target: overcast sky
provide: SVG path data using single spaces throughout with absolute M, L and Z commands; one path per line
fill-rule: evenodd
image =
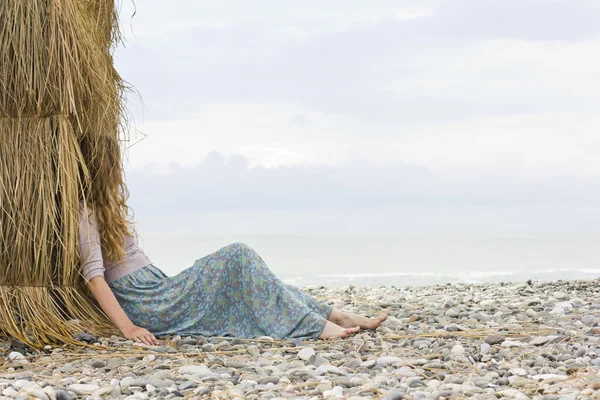
M 117 69 L 141 94 L 144 106 L 130 98 L 136 128 L 126 162 L 132 204 L 142 231 L 288 231 L 395 231 L 434 230 L 534 231 L 598 231 L 600 220 L 600 28 L 600 1 L 580 0 L 326 1 L 249 1 L 149 0 L 138 2 L 134 17 L 132 3 L 124 1 L 121 17 L 127 44 L 115 53 Z

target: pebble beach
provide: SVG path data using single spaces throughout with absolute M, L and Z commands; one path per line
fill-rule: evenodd
M 489 284 L 450 284 L 416 287 L 345 287 L 341 288 L 307 287 L 306 292 L 344 311 L 368 315 L 386 311 L 390 316 L 376 331 L 363 331 L 349 338 L 324 341 L 304 340 L 277 340 L 267 337 L 253 339 L 189 337 L 167 337 L 162 346 L 143 346 L 120 337 L 97 337 L 81 331 L 77 338 L 90 346 L 46 347 L 37 351 L 16 340 L 0 339 L 0 399 L 130 399 L 346 399 L 513 399 L 568 400 L 600 398 L 600 280 L 529 282 Z

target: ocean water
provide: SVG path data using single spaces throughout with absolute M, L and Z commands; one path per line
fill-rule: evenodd
M 474 283 L 529 280 L 548 281 L 560 279 L 587 279 L 600 277 L 600 233 L 581 233 L 481 234 L 417 233 L 387 234 L 244 234 L 230 235 L 145 233 L 140 231 L 140 244 L 152 261 L 168 275 L 174 275 L 193 264 L 195 260 L 211 253 L 232 242 L 242 242 L 252 247 L 265 261 L 271 270 L 285 282 L 300 286 L 319 285 L 338 287 L 347 285 L 366 286 L 392 285 L 396 286 L 436 284 L 454 282 Z

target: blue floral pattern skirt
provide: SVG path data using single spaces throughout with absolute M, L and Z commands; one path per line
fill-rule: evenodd
M 323 330 L 333 308 L 320 302 L 293 286 L 285 284 L 272 273 L 259 255 L 244 243 L 234 243 L 196 261 L 192 266 L 172 277 L 168 277 L 163 271 L 151 264 L 109 283 L 110 287 L 122 308 L 134 324 L 147 329 L 156 336 L 183 335 L 224 336 L 246 338 L 269 336 L 276 338 L 317 338 Z

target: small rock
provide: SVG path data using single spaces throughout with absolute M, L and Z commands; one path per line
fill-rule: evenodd
M 324 364 L 329 363 L 329 361 L 323 357 L 318 355 L 315 355 L 311 356 L 308 362 L 308 364 L 318 367 Z
M 337 386 L 330 390 L 325 390 L 327 391 L 323 392 L 323 396 L 324 398 L 337 397 L 342 397 L 343 395 L 343 389 L 341 386 Z
M 73 396 L 68 392 L 60 390 L 59 389 L 56 393 L 56 400 L 73 400 Z
M 574 357 L 582 357 L 587 353 L 587 349 L 583 347 L 582 347 L 577 350 L 577 351 L 574 355 Z
M 457 308 L 449 308 L 445 313 L 445 315 L 449 317 L 454 318 L 458 317 L 460 314 L 460 310 Z
M 36 385 L 34 386 L 37 387 L 38 387 L 38 385 L 28 380 L 22 379 L 18 379 L 12 383 L 12 386 L 17 389 L 20 390 L 21 390 L 30 386 Z
M 73 384 L 69 386 L 69 389 L 79 395 L 82 395 L 91 394 L 98 389 L 99 389 L 99 385 L 95 384 Z
M 307 347 L 302 349 L 298 352 L 298 357 L 303 360 L 308 361 L 314 354 L 315 356 L 315 351 L 313 348 Z
M 185 381 L 181 383 L 180 383 L 178 388 L 179 388 L 180 391 L 184 391 L 187 389 L 193 388 L 196 387 L 196 383 L 192 381 Z
M 216 374 L 209 369 L 203 365 L 193 365 L 191 366 L 186 366 L 179 368 L 179 373 L 183 375 L 191 375 L 212 376 L 216 376 Z
M 391 365 L 401 362 L 402 362 L 402 359 L 400 357 L 390 356 L 389 356 L 378 357 L 377 362 L 378 364 Z
M 106 386 L 98 389 L 92 393 L 93 398 L 94 397 L 99 397 L 101 398 L 106 396 L 108 398 L 112 398 L 119 397 L 121 393 L 119 389 L 113 386 Z
M 135 379 L 129 376 L 127 376 L 120 381 L 120 386 L 126 388 L 133 385 L 135 381 Z
M 493 335 L 485 338 L 485 343 L 492 345 L 498 344 L 504 342 L 506 339 L 506 337 L 497 335 Z
M 527 375 L 527 371 L 523 368 L 514 368 L 509 371 L 514 375 L 521 376 L 525 376 Z
M 511 348 L 522 347 L 526 346 L 526 343 L 525 343 L 518 341 L 509 340 L 505 340 L 501 345 L 503 347 Z
M 487 343 L 482 343 L 480 346 L 480 354 L 484 355 L 489 353 L 491 346 Z
M 541 336 L 535 338 L 529 342 L 530 345 L 539 346 L 543 345 L 547 343 L 551 340 L 551 337 L 545 336 Z
M 8 397 L 14 397 L 18 395 L 18 391 L 10 387 L 8 387 L 2 391 L 2 395 Z
M 451 348 L 451 353 L 454 354 L 464 354 L 465 352 L 465 348 L 459 344 L 456 345 Z
M 10 360 L 21 363 L 28 363 L 28 361 L 24 355 L 19 352 L 13 351 L 14 352 L 10 352 L 8 356 L 9 360 Z
M 319 376 L 319 375 L 323 375 L 326 373 L 340 375 L 344 375 L 344 374 L 339 368 L 334 366 L 330 364 L 325 364 L 320 366 L 315 370 L 315 374 Z
M 258 357 L 260 355 L 260 351 L 256 345 L 251 345 L 247 347 L 247 351 L 250 355 L 254 357 Z
M 384 397 L 381 398 L 381 400 L 400 400 L 404 399 L 404 396 L 406 392 L 402 390 L 395 389 L 387 392 Z
M 583 316 L 581 320 L 584 325 L 589 326 L 594 326 L 596 323 L 596 319 L 594 316 L 587 314 Z
M 239 361 L 229 359 L 225 361 L 225 367 L 230 368 L 243 368 L 247 366 L 247 364 Z
M 73 339 L 84 342 L 91 343 L 97 342 L 97 338 L 94 336 L 88 333 L 84 332 L 79 332 L 73 336 Z
M 200 386 L 193 392 L 199 396 L 201 396 L 206 395 L 211 393 L 211 388 L 208 386 Z

